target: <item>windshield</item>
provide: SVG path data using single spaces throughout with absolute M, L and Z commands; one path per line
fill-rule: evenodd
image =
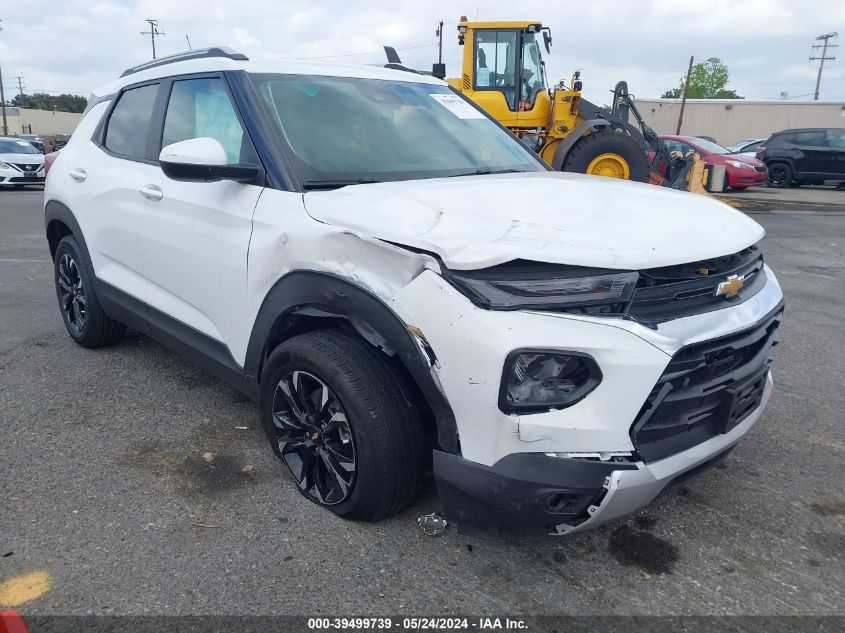
M 698 137 L 691 139 L 698 147 L 706 152 L 714 154 L 730 154 L 732 152 L 726 148 L 705 139 Z
M 430 178 L 507 171 L 545 171 L 544 165 L 519 142 L 446 86 L 359 78 L 253 74 L 251 78 L 282 138 L 290 147 L 295 169 L 304 188 L 323 183 L 339 182 L 338 186 L 349 183 Z
M 23 140 L 18 140 L 0 139 L 0 154 L 42 154 L 35 147 L 28 142 Z

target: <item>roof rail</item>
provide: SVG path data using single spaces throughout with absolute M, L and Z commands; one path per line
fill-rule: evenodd
M 139 72 L 149 69 L 173 63 L 184 61 L 206 58 L 225 58 L 242 61 L 249 61 L 248 57 L 242 53 L 234 51 L 227 47 L 213 47 L 204 49 L 197 49 L 180 53 L 165 57 L 152 60 L 125 70 L 120 77 L 124 77 Z

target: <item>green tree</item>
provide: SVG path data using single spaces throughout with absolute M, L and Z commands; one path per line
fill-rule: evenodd
M 15 107 L 44 110 L 80 113 L 84 112 L 87 105 L 87 99 L 78 95 L 64 94 L 53 96 L 46 93 L 34 93 L 29 95 L 23 94 L 19 94 L 11 100 L 11 105 Z
M 713 57 L 693 65 L 690 77 L 690 83 L 687 98 L 694 99 L 743 99 L 735 91 L 726 88 L 729 78 L 729 72 L 727 66 L 718 58 Z M 677 88 L 665 91 L 661 98 L 680 98 L 683 93 L 685 78 L 682 77 Z

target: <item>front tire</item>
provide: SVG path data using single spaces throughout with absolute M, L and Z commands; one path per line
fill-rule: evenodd
M 93 287 L 93 276 L 87 265 L 80 246 L 74 237 L 66 236 L 60 242 L 54 255 L 54 279 L 57 296 L 64 324 L 68 333 L 75 342 L 84 347 L 93 348 L 111 345 L 119 341 L 125 331 L 125 325 L 108 317 L 101 308 Z
M 775 188 L 784 188 L 790 186 L 792 182 L 792 171 L 788 165 L 783 163 L 776 163 L 768 166 L 768 186 Z
M 649 177 L 649 163 L 645 152 L 638 142 L 627 134 L 605 127 L 597 130 L 577 141 L 569 151 L 563 163 L 562 171 L 604 176 L 643 182 L 647 182 Z
M 271 353 L 263 372 L 259 397 L 260 418 L 273 450 L 291 472 L 299 490 L 306 498 L 344 518 L 368 521 L 378 521 L 399 512 L 411 502 L 420 489 L 423 481 L 425 437 L 421 418 L 386 362 L 371 345 L 330 329 L 296 336 L 284 342 Z

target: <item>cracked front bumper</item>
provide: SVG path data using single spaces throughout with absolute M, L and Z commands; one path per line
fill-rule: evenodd
M 662 493 L 675 487 L 717 464 L 758 421 L 771 395 L 774 383 L 768 373 L 763 399 L 759 406 L 731 430 L 677 454 L 652 463 L 602 461 L 555 457 L 538 453 L 525 453 L 508 455 L 491 466 L 471 462 L 459 456 L 434 451 L 434 474 L 446 517 L 457 522 L 462 532 L 483 537 L 497 537 L 507 532 L 543 529 L 554 534 L 569 534 L 622 517 L 648 504 Z

